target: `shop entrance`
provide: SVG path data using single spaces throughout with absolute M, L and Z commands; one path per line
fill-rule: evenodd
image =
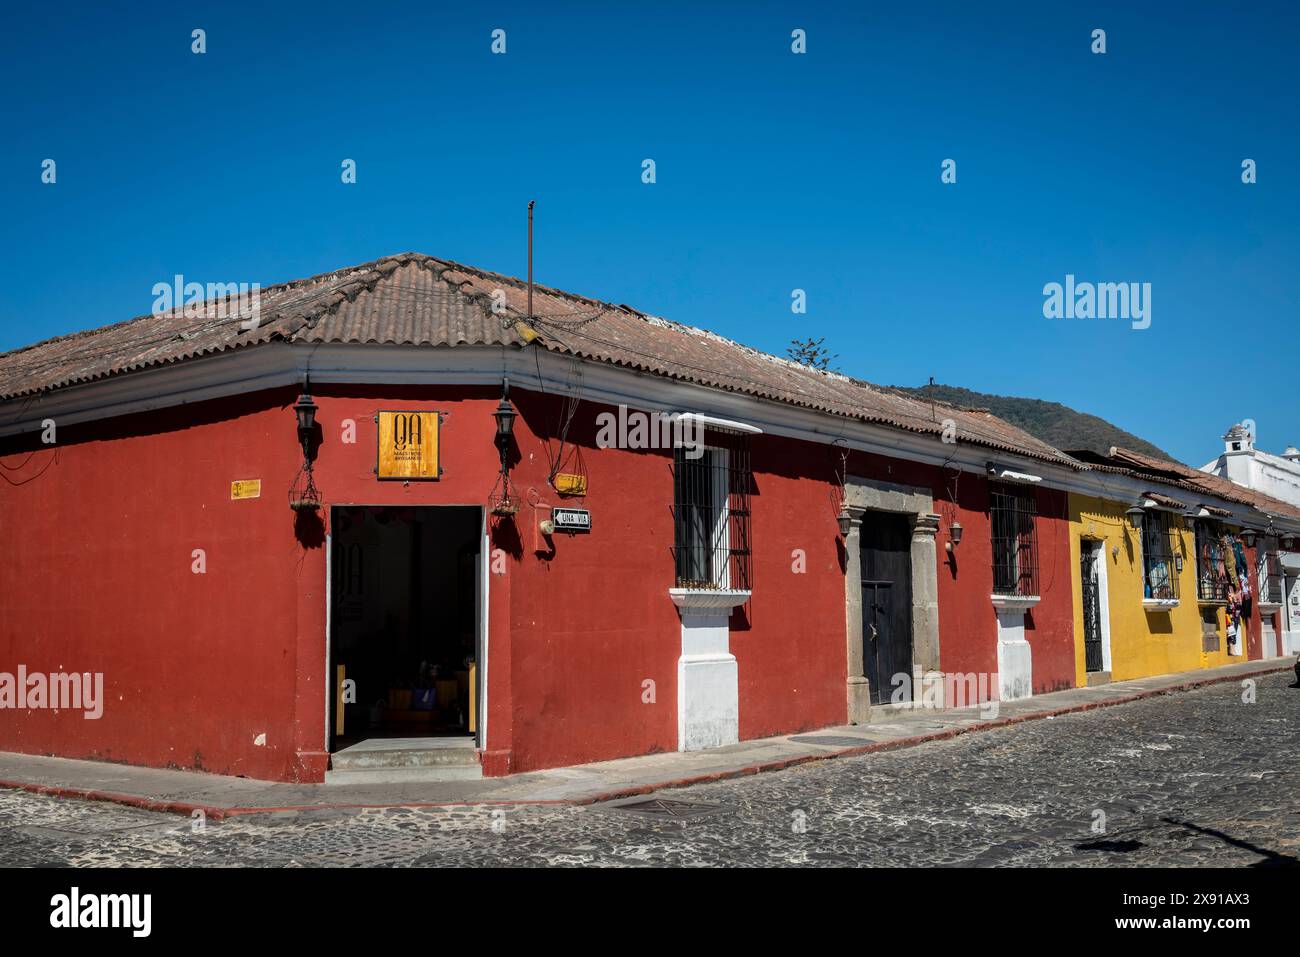
M 472 748 L 478 745 L 482 721 L 482 510 L 474 506 L 340 506 L 332 508 L 330 544 L 329 749 L 332 754 L 358 748 Z
M 1300 568 L 1290 564 L 1296 557 L 1292 554 L 1284 557 L 1284 596 L 1285 605 L 1282 618 L 1285 633 L 1283 647 L 1283 654 L 1300 654 Z

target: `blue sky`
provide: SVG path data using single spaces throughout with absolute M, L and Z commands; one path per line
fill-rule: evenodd
M 537 281 L 699 325 L 781 355 L 791 338 L 824 335 L 842 370 L 879 383 L 945 382 L 994 393 L 1043 397 L 1103 416 L 1197 465 L 1214 457 L 1229 423 L 1253 417 L 1266 450 L 1300 442 L 1293 331 L 1300 302 L 1300 121 L 1296 5 L 1176 3 L 799 4 L 318 4 L 28 4 L 10 8 L 0 39 L 0 92 L 5 134 L 0 166 L 5 281 L 0 286 L 0 350 L 149 312 L 152 285 L 180 273 L 192 281 L 275 283 L 410 249 L 520 276 L 525 272 L 525 203 L 537 199 Z M 1085 281 L 1152 283 L 1152 325 L 1143 331 L 1121 320 L 1044 319 L 1042 287 L 1070 273 Z M 790 53 L 792 29 L 807 30 L 807 54 Z M 491 30 L 506 29 L 507 54 L 491 54 Z M 207 30 L 207 53 L 190 53 L 192 29 Z M 357 183 L 340 183 L 342 159 L 357 160 Z M 1106 55 L 1090 53 L 1092 29 L 1106 29 Z M 1242 159 L 1257 160 L 1258 183 L 1241 183 Z M 792 289 L 807 290 L 808 313 L 791 313 Z M 940 163 L 957 160 L 957 184 L 941 184 Z M 57 184 L 40 183 L 44 158 L 57 160 Z M 641 183 L 642 159 L 656 160 L 657 183 Z

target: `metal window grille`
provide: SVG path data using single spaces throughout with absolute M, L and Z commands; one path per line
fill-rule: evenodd
M 1259 589 L 1260 601 L 1272 604 L 1282 604 L 1284 600 L 1284 578 L 1278 550 L 1278 540 L 1276 536 L 1267 536 L 1264 540 L 1258 556 L 1259 566 Z
M 674 553 L 677 588 L 751 590 L 751 569 L 750 459 L 747 435 L 710 430 L 704 447 L 695 449 L 679 446 L 674 449 Z
M 1226 601 L 1228 596 L 1228 578 L 1224 553 L 1224 537 L 1221 525 L 1217 522 L 1202 520 L 1195 523 L 1195 537 L 1197 568 L 1197 598 L 1202 601 Z
M 1144 599 L 1166 600 L 1179 598 L 1179 584 L 1174 559 L 1174 530 L 1168 513 L 1160 511 L 1146 511 L 1142 520 L 1142 551 L 1144 578 Z
M 1036 539 L 1036 505 L 1031 491 L 1017 486 L 994 483 L 990 485 L 990 515 L 992 531 L 994 590 L 996 594 L 1029 596 L 1038 594 L 1038 559 Z

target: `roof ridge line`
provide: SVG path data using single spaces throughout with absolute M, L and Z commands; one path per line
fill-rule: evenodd
M 434 257 L 419 253 L 405 252 L 381 257 L 369 262 L 333 270 L 329 270 L 306 277 L 275 283 L 265 286 L 258 285 L 259 293 L 264 294 L 298 287 L 344 273 L 371 269 L 379 264 L 395 260 L 445 262 Z M 32 349 L 100 334 L 133 323 L 162 316 L 174 317 L 178 316 L 177 307 L 161 313 L 146 313 L 102 325 L 50 337 L 0 352 L 0 357 L 13 356 Z M 206 305 L 210 300 L 205 298 L 200 305 Z

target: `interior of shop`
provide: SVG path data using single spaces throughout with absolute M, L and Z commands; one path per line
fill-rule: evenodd
M 478 644 L 481 597 L 481 509 L 471 506 L 339 506 L 332 509 L 330 629 L 331 752 L 371 738 L 460 738 L 470 745 L 477 731 L 479 692 Z

